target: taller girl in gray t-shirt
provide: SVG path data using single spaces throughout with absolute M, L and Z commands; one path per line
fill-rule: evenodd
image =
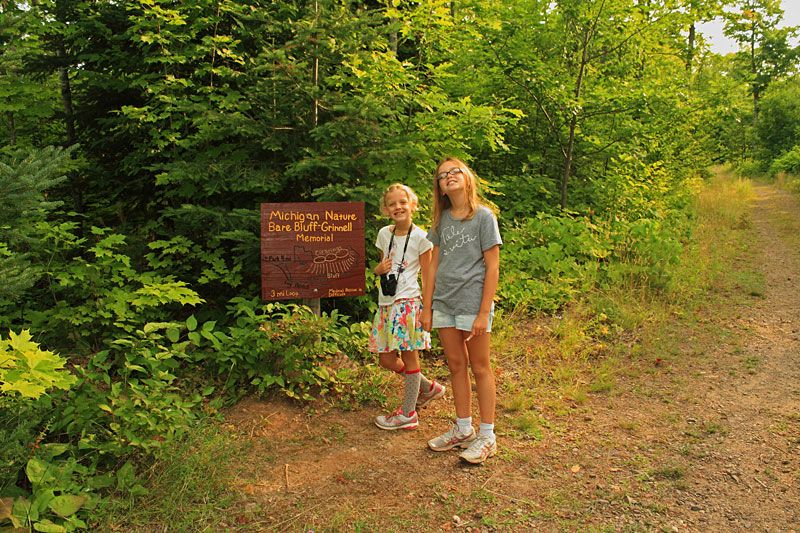
M 496 454 L 494 423 L 496 398 L 494 377 L 489 356 L 493 303 L 499 277 L 499 247 L 502 243 L 496 218 L 490 209 L 480 203 L 475 175 L 462 161 L 449 157 L 439 164 L 434 175 L 434 200 L 433 225 L 427 236 L 434 246 L 423 296 L 422 327 L 427 330 L 437 328 L 448 363 L 456 413 L 456 423 L 446 433 L 429 441 L 429 447 L 435 451 L 445 451 L 457 448 L 467 448 L 459 456 L 470 463 L 479 463 Z M 475 380 L 481 423 L 477 434 L 472 426 L 471 407 L 471 385 L 469 367 Z

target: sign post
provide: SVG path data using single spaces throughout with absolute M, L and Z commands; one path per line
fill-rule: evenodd
M 262 300 L 299 299 L 314 299 L 365 294 L 365 219 L 363 202 L 312 202 L 308 203 L 261 203 L 261 258 Z

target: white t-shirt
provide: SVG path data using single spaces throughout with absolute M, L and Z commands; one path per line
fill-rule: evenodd
M 403 262 L 404 269 L 398 278 L 397 290 L 394 296 L 385 296 L 379 286 L 379 295 L 378 306 L 390 305 L 400 299 L 413 299 L 421 296 L 420 286 L 418 282 L 420 267 L 419 256 L 431 249 L 433 245 L 427 238 L 427 232 L 415 225 L 408 236 L 395 236 L 392 245 L 392 249 L 388 250 L 392 235 L 390 226 L 383 227 L 379 232 L 375 244 L 383 253 L 384 259 L 388 256 L 392 257 L 392 265 L 390 273 L 397 275 L 407 238 L 409 239 Z

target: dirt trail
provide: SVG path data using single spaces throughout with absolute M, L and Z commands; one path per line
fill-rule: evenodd
M 583 403 L 561 398 L 540 399 L 532 409 L 546 420 L 541 438 L 526 437 L 508 427 L 509 413 L 498 408 L 499 456 L 478 467 L 462 465 L 454 453 L 433 453 L 425 448 L 425 441 L 447 428 L 452 401 L 449 397 L 422 411 L 420 429 L 410 432 L 381 432 L 371 423 L 377 409 L 348 412 L 332 410 L 312 415 L 283 401 L 245 400 L 229 413 L 228 422 L 253 445 L 248 463 L 242 465 L 236 485 L 243 495 L 236 520 L 227 526 L 236 531 L 596 531 L 800 531 L 800 238 L 800 207 L 796 198 L 768 186 L 757 185 L 750 219 L 756 240 L 744 263 L 760 265 L 764 281 L 745 280 L 748 303 L 724 298 L 726 308 L 700 312 L 690 328 L 663 339 L 665 356 L 640 355 L 618 374 L 613 390 L 589 395 Z M 518 371 L 509 365 L 498 365 L 501 406 Z M 510 343 L 534 343 L 529 331 L 519 331 Z
M 752 222 L 757 235 L 765 286 L 763 297 L 752 307 L 745 310 L 735 329 L 748 334 L 742 350 L 729 353 L 722 350 L 712 356 L 719 359 L 721 369 L 742 368 L 741 362 L 753 364 L 753 372 L 735 376 L 720 371 L 721 379 L 715 380 L 701 396 L 700 407 L 717 413 L 728 431 L 721 445 L 696 466 L 696 472 L 710 481 L 691 494 L 705 510 L 708 524 L 718 530 L 731 529 L 766 531 L 783 531 L 800 530 L 800 403 L 800 254 L 797 237 L 800 232 L 800 212 L 796 199 L 784 192 L 764 185 L 755 185 L 756 196 L 752 211 Z

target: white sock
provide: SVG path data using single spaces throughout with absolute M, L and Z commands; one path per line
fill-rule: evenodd
M 472 417 L 460 418 L 456 419 L 459 432 L 463 434 L 468 434 L 473 431 L 471 423 L 472 423 Z
M 491 440 L 495 440 L 494 429 L 494 423 L 489 424 L 481 422 L 479 432 L 480 435 L 487 435 L 491 437 Z

